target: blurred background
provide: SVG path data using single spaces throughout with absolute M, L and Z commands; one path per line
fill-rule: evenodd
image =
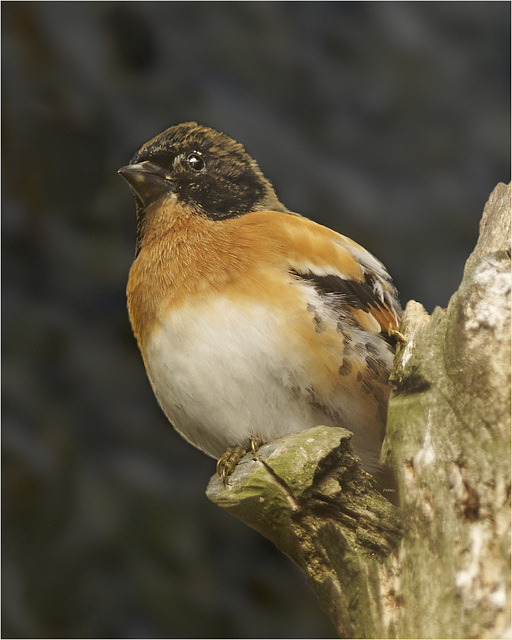
M 146 140 L 173 124 L 193 119 L 224 131 L 247 146 L 288 207 L 352 237 L 381 259 L 394 277 L 404 304 L 413 297 L 432 311 L 436 305 L 445 306 L 460 282 L 464 263 L 475 242 L 483 206 L 496 183 L 510 180 L 510 3 L 493 2 L 3 2 L 2 14 L 3 520 L 3 638 L 173 638 L 177 637 L 326 638 L 336 636 L 298 569 L 263 538 L 208 502 L 203 493 L 215 463 L 181 440 L 169 426 L 152 395 L 126 316 L 124 289 L 134 251 L 135 219 L 133 199 L 117 171 Z

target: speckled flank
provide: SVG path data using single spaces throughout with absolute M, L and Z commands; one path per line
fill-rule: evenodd
M 308 303 L 307 306 L 307 311 L 311 313 L 313 317 L 313 321 L 315 325 L 315 331 L 318 333 L 325 331 L 326 327 L 324 322 L 319 314 L 317 313 L 316 306 Z
M 338 369 L 338 374 L 342 376 L 346 376 L 350 374 L 352 370 L 353 366 L 350 360 L 346 357 L 343 359 L 343 363 Z

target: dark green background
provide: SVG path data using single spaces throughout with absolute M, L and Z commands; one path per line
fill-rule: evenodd
M 117 171 L 147 139 L 179 121 L 194 119 L 222 130 L 244 143 L 289 207 L 354 238 L 384 261 L 400 289 L 403 304 L 412 297 L 428 307 L 445 306 L 460 280 L 465 259 L 473 247 L 483 206 L 495 183 L 509 180 L 510 10 L 509 2 L 154 2 L 2 2 L 3 140 L 2 167 L 3 417 L 3 638 L 329 637 L 335 633 L 297 569 L 263 539 L 209 503 L 203 494 L 215 463 L 182 441 L 170 428 L 152 396 L 126 317 L 124 287 L 135 247 L 134 201 Z

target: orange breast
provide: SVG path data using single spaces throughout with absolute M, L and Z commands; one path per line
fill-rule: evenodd
M 271 265 L 276 255 L 275 239 L 265 232 L 266 228 L 248 230 L 240 218 L 219 222 L 200 217 L 183 207 L 168 203 L 148 212 L 148 225 L 143 246 L 131 269 L 127 288 L 128 306 L 131 322 L 139 343 L 143 342 L 161 314 L 173 307 L 177 308 L 185 302 L 189 304 L 195 299 L 203 301 L 205 297 L 219 294 L 229 287 L 237 289 L 239 296 L 249 295 L 261 288 L 259 273 L 262 264 Z M 266 293 L 272 296 L 272 288 Z

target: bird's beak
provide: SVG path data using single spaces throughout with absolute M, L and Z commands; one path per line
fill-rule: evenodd
M 117 171 L 127 182 L 135 196 L 146 206 L 153 202 L 172 190 L 172 185 L 170 179 L 170 174 L 164 169 L 148 161 L 126 165 Z

